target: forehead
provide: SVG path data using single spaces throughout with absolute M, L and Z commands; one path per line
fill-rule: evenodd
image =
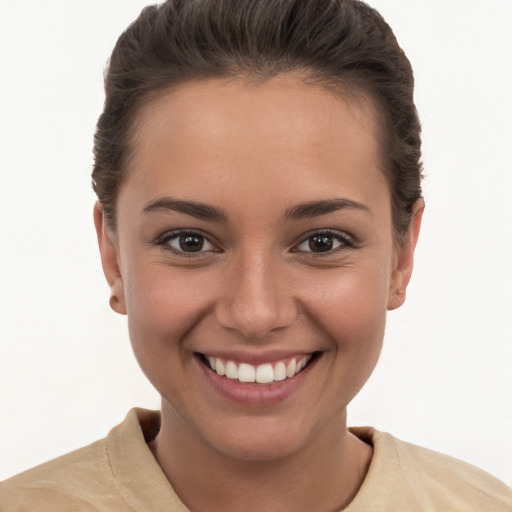
M 202 191 L 198 189 L 198 184 L 241 183 L 246 189 L 263 181 L 268 185 L 285 186 L 292 180 L 308 187 L 318 185 L 318 195 L 324 195 L 327 188 L 341 184 L 340 180 L 361 182 L 361 192 L 369 178 L 378 178 L 379 185 L 386 186 L 380 167 L 374 112 L 371 103 L 360 96 L 336 93 L 319 86 L 304 83 L 298 76 L 281 75 L 259 85 L 244 79 L 216 79 L 193 82 L 176 87 L 150 102 L 142 108 L 136 123 L 132 145 L 133 155 L 128 166 L 128 181 L 152 189 L 153 194 L 172 185 L 184 193 L 205 194 L 207 200 L 215 191 L 213 187 L 204 186 Z

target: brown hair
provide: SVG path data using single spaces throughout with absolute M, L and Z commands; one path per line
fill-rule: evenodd
M 339 91 L 362 93 L 373 100 L 378 112 L 379 132 L 386 172 L 391 191 L 394 232 L 398 241 L 402 241 L 413 214 L 412 209 L 416 200 L 421 197 L 421 127 L 413 100 L 413 74 L 409 61 L 399 46 L 390 28 L 378 12 L 359 0 L 167 0 L 164 4 L 148 6 L 120 37 L 113 51 L 105 77 L 106 98 L 103 112 L 98 121 L 94 147 L 93 187 L 98 196 L 109 227 L 115 229 L 116 199 L 130 153 L 130 142 L 137 115 L 143 105 L 172 86 L 206 78 L 243 76 L 265 81 L 280 73 L 297 71 L 307 75 L 308 79 Z

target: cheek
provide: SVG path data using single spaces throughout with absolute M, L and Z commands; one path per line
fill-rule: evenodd
M 171 272 L 168 268 L 147 263 L 130 270 L 126 275 L 130 277 L 125 282 L 125 292 L 130 336 L 134 352 L 143 369 L 149 365 L 155 366 L 165 361 L 167 364 L 180 361 L 180 357 L 176 358 L 176 354 L 186 347 L 181 342 L 208 309 L 207 293 L 204 288 L 205 279 L 192 279 L 186 272 Z
M 386 289 L 379 273 L 361 269 L 334 286 L 330 293 L 326 293 L 317 301 L 314 314 L 327 333 L 332 342 L 333 351 L 331 361 L 333 373 L 337 378 L 333 400 L 346 407 L 364 385 L 372 373 L 378 361 L 381 352 L 385 330 L 387 296 Z
M 317 277 L 313 285 L 306 286 L 304 294 L 305 303 L 311 317 L 317 319 L 318 322 L 336 343 L 339 351 L 359 350 L 366 345 L 378 344 L 382 341 L 385 325 L 388 298 L 389 278 L 385 270 L 386 266 L 362 265 L 357 268 L 344 269 Z
M 309 315 L 328 337 L 330 349 L 327 354 L 336 382 L 334 387 L 325 390 L 325 396 L 344 407 L 348 404 L 364 385 L 373 371 L 379 359 L 385 331 L 389 278 L 385 263 L 381 266 L 373 264 L 363 265 L 337 272 L 330 276 L 325 275 L 313 286 L 306 291 L 305 295 L 309 296 Z

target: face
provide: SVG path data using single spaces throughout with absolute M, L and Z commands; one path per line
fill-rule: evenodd
M 316 86 L 303 84 L 294 76 L 279 76 L 257 87 L 240 79 L 200 81 L 178 88 L 145 107 L 137 122 L 133 156 L 118 198 L 116 237 L 109 237 L 97 208 L 96 217 L 104 269 L 116 298 L 113 309 L 127 314 L 133 350 L 145 374 L 163 397 L 164 420 L 179 424 L 182 434 L 228 456 L 246 459 L 266 459 L 285 455 L 318 442 L 330 428 L 345 427 L 346 406 L 365 383 L 377 362 L 383 339 L 386 311 L 401 305 L 412 266 L 413 241 L 399 248 L 393 244 L 390 193 L 380 162 L 371 109 Z

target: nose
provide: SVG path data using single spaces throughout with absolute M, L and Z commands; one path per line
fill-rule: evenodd
M 222 298 L 216 303 L 216 320 L 223 327 L 236 330 L 247 338 L 260 339 L 270 332 L 288 327 L 296 320 L 298 315 L 297 306 L 293 297 L 291 283 L 286 278 L 282 268 L 269 257 L 251 251 L 249 255 L 241 256 L 233 266 L 233 270 Z

